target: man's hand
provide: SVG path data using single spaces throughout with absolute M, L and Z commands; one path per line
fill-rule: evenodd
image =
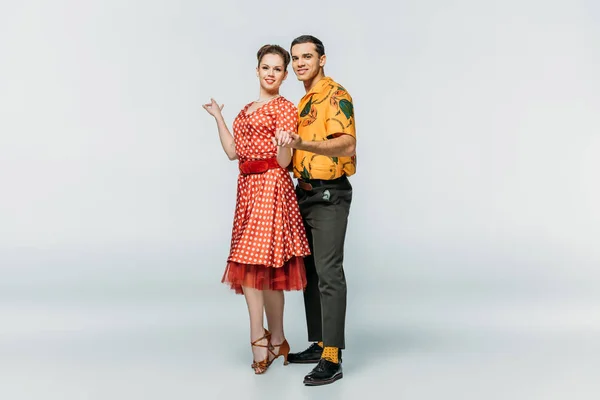
M 285 130 L 278 129 L 275 134 L 275 135 L 272 139 L 273 145 L 280 146 L 288 148 L 293 148 L 298 149 L 301 144 L 302 144 L 302 140 L 298 134 L 293 132 L 283 131 Z

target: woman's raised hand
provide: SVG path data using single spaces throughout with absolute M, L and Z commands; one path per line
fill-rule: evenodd
M 211 115 L 216 118 L 216 117 L 220 115 L 222 110 L 224 106 L 224 104 L 220 105 L 212 98 L 211 97 L 211 102 L 206 104 L 203 104 L 202 107 Z

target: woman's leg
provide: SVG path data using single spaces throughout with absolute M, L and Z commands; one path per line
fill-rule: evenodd
M 279 348 L 275 346 L 281 344 L 285 339 L 283 327 L 284 299 L 284 295 L 283 291 L 273 290 L 264 290 L 264 303 L 268 325 L 268 328 L 271 333 L 271 341 L 275 348 L 275 353 L 278 354 Z
M 252 343 L 265 335 L 263 319 L 264 309 L 264 299 L 262 291 L 253 288 L 243 287 L 244 294 L 248 308 L 250 320 L 250 337 Z M 252 346 L 252 350 L 254 358 L 254 361 L 261 361 L 267 358 L 268 351 L 266 347 Z M 268 345 L 268 339 L 264 339 L 256 343 L 262 345 Z M 263 372 L 256 369 L 254 369 L 258 372 Z

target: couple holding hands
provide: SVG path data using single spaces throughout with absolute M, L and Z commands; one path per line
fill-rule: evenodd
M 250 333 L 253 356 L 252 367 L 256 374 L 263 374 L 277 357 L 282 356 L 285 363 L 317 363 L 304 379 L 304 384 L 311 386 L 327 384 L 342 378 L 341 352 L 345 345 L 346 284 L 343 266 L 344 242 L 352 195 L 352 187 L 347 177 L 355 174 L 356 162 L 355 152 L 356 138 L 352 98 L 343 87 L 324 73 L 326 58 L 323 42 L 313 36 L 304 35 L 292 40 L 290 53 L 278 45 L 264 45 L 257 53 L 258 65 L 256 71 L 260 86 L 259 98 L 246 105 L 234 119 L 232 136 L 221 113 L 223 107 L 213 99 L 202 107 L 216 119 L 221 144 L 229 159 L 239 161 L 237 196 L 230 251 L 222 281 L 245 297 L 250 317 Z M 306 350 L 292 354 L 283 329 L 284 291 L 303 290 L 309 346 Z M 279 94 L 280 86 L 287 77 L 287 68 L 290 61 L 298 80 L 303 82 L 306 93 L 297 106 Z M 295 188 L 289 171 L 298 179 Z M 267 319 L 268 329 L 264 328 L 263 316 Z

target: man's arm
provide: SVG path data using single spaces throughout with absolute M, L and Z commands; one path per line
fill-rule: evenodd
M 287 132 L 289 136 L 289 144 L 285 144 L 285 147 L 288 147 L 306 151 L 317 154 L 332 157 L 350 157 L 355 155 L 356 143 L 355 137 L 345 134 L 323 141 L 305 141 L 301 139 L 299 135 L 295 133 Z
M 316 154 L 332 157 L 351 157 L 355 155 L 356 149 L 356 143 L 354 119 L 354 109 L 351 97 L 347 91 L 339 86 L 337 91 L 331 95 L 330 101 L 326 103 L 326 108 L 320 111 L 325 113 L 326 122 L 324 127 L 327 140 L 303 140 L 296 132 L 285 131 L 276 136 L 278 145 L 305 151 Z M 311 109 L 311 113 L 314 111 L 315 117 L 317 111 Z

